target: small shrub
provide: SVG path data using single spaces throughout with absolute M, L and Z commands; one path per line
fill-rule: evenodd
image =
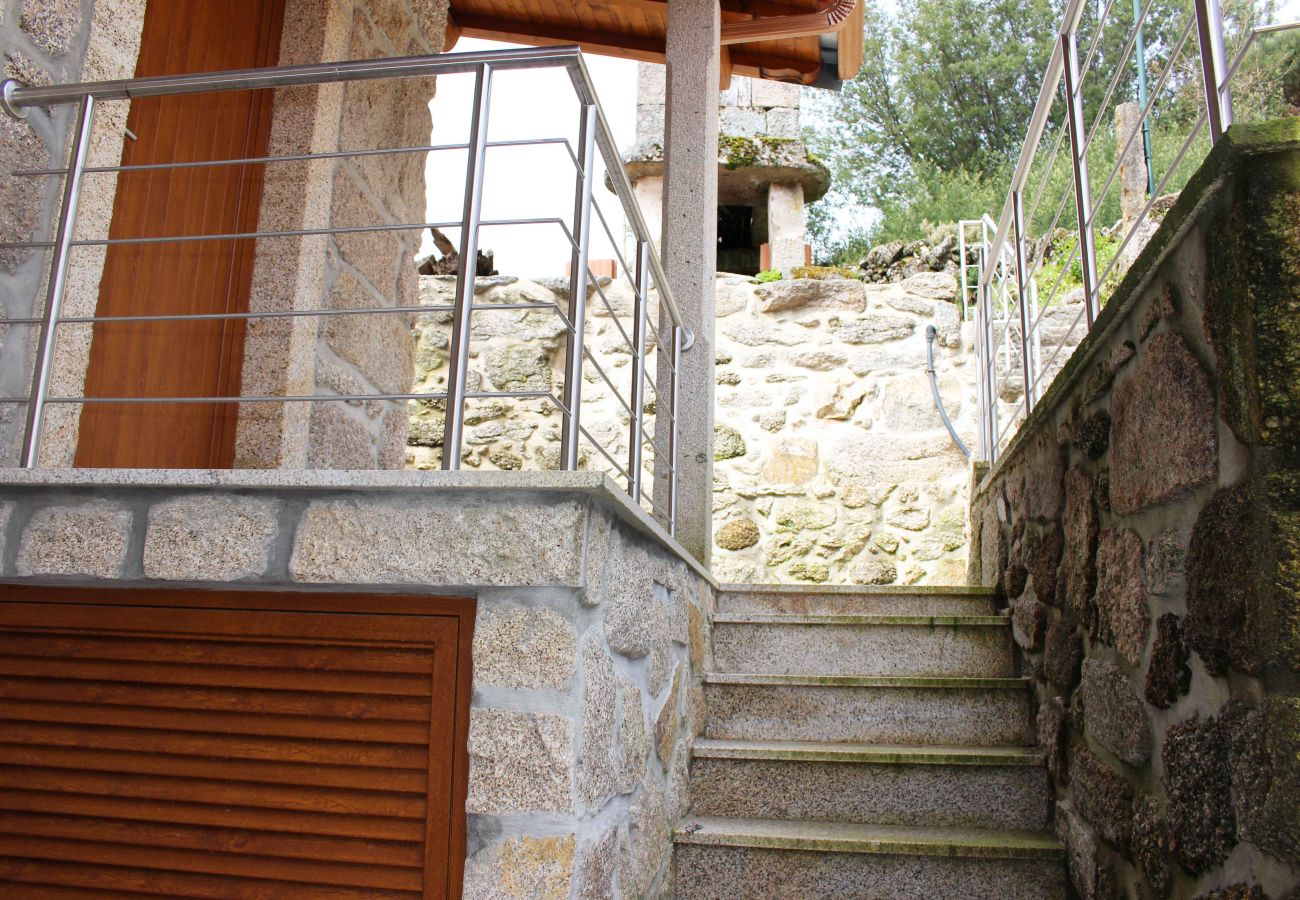
M 783 276 L 780 270 L 776 269 L 769 269 L 757 273 L 754 280 L 759 283 L 767 283 L 781 280 Z

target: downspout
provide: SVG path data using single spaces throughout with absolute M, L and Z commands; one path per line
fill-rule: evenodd
M 966 459 L 970 460 L 970 452 L 955 430 L 953 424 L 944 407 L 937 383 L 933 345 L 937 335 L 937 330 L 934 325 L 928 325 L 926 330 L 927 352 L 927 364 L 926 371 L 929 381 L 935 406 L 952 440 Z

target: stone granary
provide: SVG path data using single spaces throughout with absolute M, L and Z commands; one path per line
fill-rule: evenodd
M 719 98 L 718 226 L 717 264 L 720 271 L 748 275 L 771 269 L 785 270 L 811 264 L 810 249 L 804 239 L 804 205 L 819 199 L 830 189 L 830 171 L 808 151 L 799 131 L 800 84 L 734 76 Z M 653 232 L 658 234 L 663 195 L 665 98 L 665 74 L 661 66 L 644 63 L 638 67 L 636 144 L 625 154 L 626 169 Z
M 1296 332 L 1300 134 L 1293 123 L 1228 133 L 1152 239 L 1057 383 L 991 472 L 976 472 L 971 583 L 921 587 L 723 585 L 714 566 L 715 386 L 772 340 L 792 355 L 813 326 L 835 328 L 836 378 L 916 337 L 886 306 L 957 331 L 946 308 L 913 304 L 915 291 L 737 287 L 717 278 L 717 88 L 732 75 L 811 85 L 851 76 L 861 64 L 861 7 L 849 2 L 438 0 L 5 0 L 0 6 L 7 81 L 0 92 L 0 308 L 0 891 L 4 897 L 523 898 L 1011 897 L 1284 897 L 1296 890 Z M 573 204 L 531 224 L 563 233 L 573 248 L 572 278 L 504 294 L 510 276 L 421 280 L 413 263 L 419 233 L 438 226 L 469 261 L 501 213 L 483 208 L 501 142 L 490 139 L 494 78 L 541 67 L 562 68 L 573 88 Z M 818 519 L 781 503 L 833 488 L 864 530 L 926 517 L 927 438 L 855 443 L 851 416 L 834 466 L 788 445 L 783 459 L 748 460 L 745 489 L 793 539 L 831 550 Z M 663 235 L 656 249 L 575 47 L 667 64 Z M 618 296 L 587 271 L 597 153 L 638 238 Z M 463 145 L 429 151 L 429 99 L 443 78 L 473 79 L 475 100 Z M 425 222 L 426 153 L 461 153 L 463 219 Z M 472 471 L 479 446 L 502 439 L 544 446 L 543 465 Z M 402 472 L 414 412 L 440 468 Z M 535 48 L 446 54 L 460 34 L 503 37 Z M 590 400 L 623 409 L 603 422 L 582 417 Z M 772 369 L 784 397 L 797 395 L 799 373 Z M 742 352 L 722 363 L 716 327 Z

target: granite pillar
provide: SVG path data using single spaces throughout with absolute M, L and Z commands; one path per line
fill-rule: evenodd
M 707 566 L 710 554 L 712 501 L 715 276 L 717 245 L 718 111 L 717 89 L 720 69 L 720 10 L 717 0 L 669 0 L 666 48 L 665 180 L 664 185 L 661 252 L 669 283 L 687 325 L 695 335 L 693 348 L 681 355 L 677 453 L 677 538 L 696 559 Z M 659 447 L 667 447 L 668 416 L 656 417 L 656 440 Z M 659 383 L 668 384 L 667 354 L 659 354 Z M 660 487 L 665 477 L 661 466 L 657 476 L 656 498 L 667 496 Z

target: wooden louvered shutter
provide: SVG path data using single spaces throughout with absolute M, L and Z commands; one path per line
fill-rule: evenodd
M 79 590 L 2 587 L 0 591 L 0 896 L 65 896 L 59 889 L 83 889 L 97 896 L 156 894 L 187 897 L 256 898 L 458 897 L 464 842 L 464 784 L 468 690 L 469 601 L 324 595 Z M 453 612 L 445 615 L 416 614 L 443 603 Z

